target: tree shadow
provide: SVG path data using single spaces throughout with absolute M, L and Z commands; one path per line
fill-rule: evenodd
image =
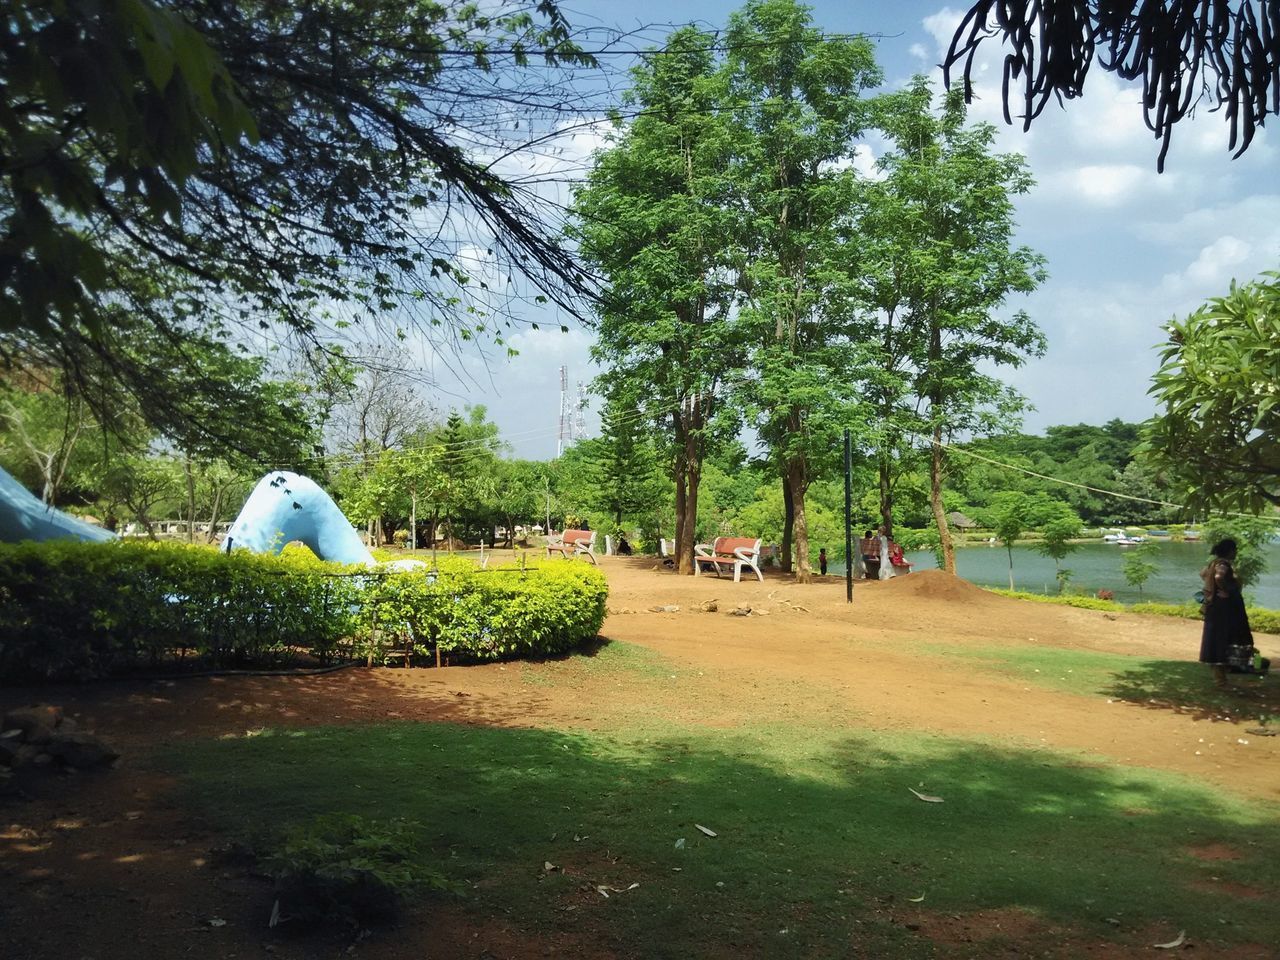
M 1116 674 L 1103 694 L 1146 708 L 1188 715 L 1197 720 L 1255 720 L 1266 723 L 1280 719 L 1280 686 L 1274 678 L 1245 674 L 1229 674 L 1230 689 L 1225 691 L 1214 687 L 1209 669 L 1206 665 L 1188 661 L 1144 661 L 1138 666 Z
M 923 956 L 935 946 L 926 940 L 930 917 L 1001 909 L 1027 912 L 1036 920 L 1039 954 L 1063 928 L 1099 941 L 1139 944 L 1154 929 L 1173 931 L 1208 917 L 1195 933 L 1201 942 L 1280 942 L 1280 922 L 1267 901 L 1204 891 L 1210 875 L 1272 895 L 1280 893 L 1280 833 L 1262 827 L 1274 815 L 1166 776 L 1106 768 L 1046 754 L 919 738 L 756 731 L 627 741 L 533 729 L 399 723 L 374 727 L 294 729 L 239 739 L 191 742 L 168 754 L 163 764 L 180 777 L 186 797 L 220 829 L 263 847 L 288 824 L 322 813 L 357 813 L 370 818 L 404 817 L 422 824 L 429 846 L 455 876 L 468 882 L 476 909 L 502 911 L 542 934 L 588 930 L 618 956 Z M 1214 843 L 1239 853 L 1235 859 L 1203 865 L 1191 851 Z

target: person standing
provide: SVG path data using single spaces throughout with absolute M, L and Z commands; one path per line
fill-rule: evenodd
M 820 574 L 824 576 L 827 574 L 828 566 L 828 561 L 826 549 L 824 547 L 820 549 L 819 558 Z
M 1227 538 L 1212 546 L 1210 563 L 1201 572 L 1204 599 L 1203 606 L 1204 622 L 1199 660 L 1211 667 L 1215 686 L 1221 689 L 1228 688 L 1227 675 L 1233 653 L 1240 654 L 1233 648 L 1243 647 L 1245 656 L 1252 652 L 1253 640 L 1241 588 L 1233 567 L 1238 548 L 1235 540 Z

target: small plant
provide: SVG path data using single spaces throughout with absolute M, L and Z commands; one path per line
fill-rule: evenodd
M 1155 545 L 1147 543 L 1140 546 L 1124 556 L 1122 563 L 1122 573 L 1127 583 L 1138 588 L 1140 595 L 1144 584 L 1160 567 L 1151 559 L 1156 551 Z
M 278 849 L 264 859 L 263 866 L 276 883 L 277 897 L 271 924 L 294 919 L 313 921 L 336 919 L 361 927 L 394 921 L 405 902 L 414 895 L 430 891 L 458 891 L 442 874 L 423 865 L 420 847 L 421 826 L 402 820 L 374 821 L 353 815 L 316 817 L 288 832 Z

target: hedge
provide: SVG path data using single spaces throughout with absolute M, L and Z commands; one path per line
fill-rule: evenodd
M 183 665 L 188 667 L 269 666 L 304 655 L 322 664 L 354 658 L 375 660 L 403 647 L 402 638 L 410 637 L 414 652 L 445 651 L 481 660 L 561 652 L 594 636 L 603 622 L 608 588 L 602 573 L 580 561 L 555 561 L 535 568 L 479 572 L 469 560 L 446 559 L 437 571 L 388 572 L 324 563 L 304 549 L 288 550 L 280 558 L 236 551 L 229 555 L 201 546 L 123 541 L 107 544 L 57 541 L 0 546 L 0 682 L 65 679 L 82 680 Z
M 1017 599 L 1105 611 L 1126 611 L 1131 613 L 1166 616 L 1195 620 L 1203 619 L 1199 605 L 1194 603 L 1177 604 L 1154 602 L 1141 602 L 1128 606 L 1121 603 L 1085 596 L 1068 594 L 1056 595 L 1047 595 L 996 588 L 987 588 L 990 592 Z M 1280 634 L 1280 611 L 1256 607 L 1248 607 L 1248 615 L 1252 630 L 1259 633 Z

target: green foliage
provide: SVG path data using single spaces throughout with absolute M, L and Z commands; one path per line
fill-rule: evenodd
M 383 576 L 369 583 L 362 598 L 362 622 L 371 645 L 369 652 L 376 657 L 404 649 L 400 635 L 404 631 L 415 655 L 432 652 L 453 653 L 481 661 L 556 654 L 586 643 L 596 636 L 606 615 L 607 581 L 598 568 L 580 560 L 556 560 L 525 569 L 480 570 L 468 559 L 446 558 L 430 576 L 417 571 Z
M 400 907 L 423 892 L 458 892 L 458 885 L 447 880 L 443 872 L 428 867 L 423 862 L 421 825 L 401 819 L 374 821 L 354 814 L 318 816 L 293 827 L 261 862 L 266 872 L 275 880 L 279 913 L 288 919 L 315 922 L 338 920 L 360 927 L 373 923 L 394 920 Z
M 1022 600 L 1028 600 L 1041 603 L 1051 603 L 1091 610 L 1108 611 L 1122 611 L 1126 609 L 1123 604 L 1113 601 L 1104 600 L 1093 597 L 1068 594 L 1054 595 L 1053 596 L 1012 590 L 990 588 L 993 593 Z
M 202 665 L 220 667 L 245 661 L 268 665 L 302 649 L 323 662 L 332 660 L 355 629 L 354 606 L 359 594 L 358 582 L 347 567 L 323 563 L 310 554 L 273 557 L 237 551 L 227 555 L 205 547 L 125 541 L 106 544 L 55 541 L 0 546 L 0 674 L 11 680 L 90 679 L 155 667 L 191 652 Z
M 1127 583 L 1138 588 L 1140 594 L 1144 583 L 1159 569 L 1159 565 L 1152 560 L 1158 551 L 1156 544 L 1148 543 L 1137 546 L 1123 555 L 1122 564 L 1122 573 Z
M 1280 506 L 1280 273 L 1268 273 L 1255 282 L 1239 286 L 1233 282 L 1228 295 L 1212 299 L 1183 321 L 1174 321 L 1166 328 L 1170 338 L 1161 351 L 1161 364 L 1150 391 L 1163 410 L 1147 427 L 1145 440 L 1152 459 L 1178 484 L 1180 500 L 1198 508 L 1259 511 L 1264 505 Z
M 55 541 L 41 544 L 0 545 L 0 675 L 10 680 L 90 679 L 167 666 L 191 653 L 191 665 L 222 667 L 233 664 L 267 666 L 302 650 L 323 663 L 354 656 L 382 658 L 408 630 L 417 651 L 442 650 L 481 660 L 559 653 L 593 639 L 604 620 L 608 585 L 598 569 L 580 561 L 557 561 L 526 570 L 479 571 L 469 560 L 447 559 L 436 574 L 374 571 L 322 562 L 306 549 L 288 549 L 279 558 L 234 550 L 229 556 L 205 547 L 125 541 L 105 545 Z
M 1232 565 L 1241 586 L 1246 588 L 1256 582 L 1266 570 L 1266 557 L 1262 547 L 1271 542 L 1280 530 L 1280 524 L 1260 518 L 1232 517 L 1210 519 L 1203 527 L 1202 532 L 1206 555 L 1218 541 L 1228 538 L 1235 539 L 1238 546 L 1237 556 Z

